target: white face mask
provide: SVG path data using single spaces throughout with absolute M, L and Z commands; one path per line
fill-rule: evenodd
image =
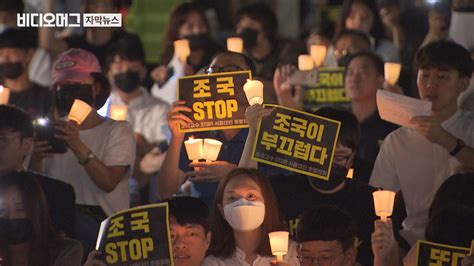
M 234 202 L 228 204 L 224 206 L 224 216 L 228 223 L 234 230 L 243 232 L 255 230 L 261 226 L 264 220 L 265 214 L 265 206 L 263 202 L 250 201 L 242 198 Z

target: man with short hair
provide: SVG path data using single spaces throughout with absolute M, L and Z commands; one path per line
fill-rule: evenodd
M 297 234 L 297 239 L 300 244 L 298 256 L 302 266 L 320 265 L 343 266 L 349 266 L 356 265 L 357 249 L 354 245 L 356 237 L 357 230 L 352 217 L 339 208 L 332 206 L 319 206 L 304 213 L 298 225 Z
M 12 171 L 27 171 L 28 174 L 34 176 L 41 186 L 45 194 L 50 210 L 52 220 L 55 228 L 59 233 L 67 235 L 69 237 L 74 237 L 74 232 L 75 194 L 71 185 L 65 183 L 34 172 L 28 171 L 24 167 L 25 160 L 33 147 L 34 129 L 31 119 L 25 112 L 14 106 L 0 105 L 0 178 Z
M 443 182 L 457 171 L 474 169 L 474 121 L 472 113 L 468 111 L 458 110 L 457 101 L 459 94 L 467 88 L 472 74 L 472 61 L 468 51 L 460 45 L 450 41 L 441 41 L 428 44 L 419 50 L 416 56 L 416 61 L 419 67 L 417 82 L 419 92 L 421 99 L 432 103 L 431 115 L 425 116 L 416 116 L 411 118 L 411 127 L 402 127 L 389 134 L 382 145 L 373 170 L 370 181 L 371 185 L 395 191 L 401 190 L 407 211 L 407 217 L 403 223 L 404 229 L 399 233 L 411 244 L 424 237 L 424 232 L 428 219 L 428 210 L 435 193 Z

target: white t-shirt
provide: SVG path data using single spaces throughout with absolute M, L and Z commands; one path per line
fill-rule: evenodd
M 459 171 L 461 164 L 456 158 L 450 155 L 448 150 L 441 146 L 431 142 L 413 129 L 403 127 L 394 131 L 387 136 L 382 145 L 374 166 L 370 181 L 370 185 L 394 191 L 402 190 L 407 213 L 407 217 L 403 223 L 404 228 L 401 233 L 411 245 L 418 239 L 424 239 L 424 232 L 428 219 L 428 211 L 434 196 L 441 184 L 449 177 Z M 474 147 L 474 114 L 467 111 L 458 110 L 454 115 L 441 124 L 443 128 L 458 138 L 463 140 L 470 147 Z
M 88 175 L 84 167 L 78 163 L 78 159 L 70 149 L 64 154 L 56 154 L 49 158 L 45 159 L 43 165 L 45 174 L 53 178 L 63 181 L 72 185 L 75 191 L 77 204 L 100 206 L 107 215 L 111 215 L 121 210 L 129 208 L 130 198 L 128 188 L 128 179 L 131 175 L 135 158 L 135 141 L 132 129 L 128 122 L 120 122 L 108 119 L 105 122 L 93 128 L 79 131 L 80 137 L 84 144 L 91 150 L 93 154 L 107 166 L 129 166 L 129 170 L 117 186 L 114 191 L 107 193 L 99 188 Z
M 236 250 L 231 258 L 224 259 L 211 256 L 206 257 L 202 265 L 205 266 L 269 266 L 271 262 L 275 261 L 276 257 L 268 257 L 258 256 L 251 265 L 244 260 L 246 256 L 244 252 L 236 246 Z M 284 256 L 284 262 L 290 265 L 295 266 L 299 266 L 300 264 L 297 253 L 297 249 L 298 245 L 296 242 L 290 240 L 288 250 L 288 254 Z
M 168 66 L 174 69 L 174 74 L 162 85 L 164 86 L 160 86 L 155 82 L 151 89 L 151 93 L 154 97 L 159 98 L 171 105 L 173 102 L 177 101 L 178 97 L 177 93 L 178 91 L 178 79 L 184 76 L 184 66 L 181 62 L 175 53 Z

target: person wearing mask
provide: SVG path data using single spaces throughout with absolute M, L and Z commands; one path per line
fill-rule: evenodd
M 58 236 L 54 231 L 50 219 L 49 212 L 44 193 L 34 177 L 26 172 L 12 172 L 0 178 L 0 252 L 2 265 L 6 265 L 25 266 L 29 265 L 62 266 L 77 266 L 81 265 L 83 250 L 81 245 L 78 241 Z
M 118 105 L 127 107 L 127 120 L 132 125 L 134 132 L 137 145 L 136 166 L 134 170 L 133 177 L 130 181 L 130 190 L 132 198 L 132 205 L 134 206 L 154 201 L 153 197 L 148 198 L 149 195 L 156 195 L 152 190 L 149 194 L 147 190 L 154 187 L 149 185 L 154 174 L 158 171 L 162 163 L 170 136 L 168 128 L 166 115 L 169 109 L 169 105 L 162 100 L 152 97 L 146 88 L 140 85 L 146 74 L 146 67 L 144 62 L 145 56 L 141 42 L 134 38 L 122 38 L 117 43 L 108 57 L 109 62 L 108 67 L 108 77 L 112 87 L 109 109 L 109 115 L 110 117 L 111 107 Z
M 428 210 L 435 193 L 443 182 L 455 172 L 474 169 L 474 124 L 471 112 L 458 110 L 457 99 L 460 93 L 467 89 L 472 72 L 472 62 L 468 51 L 458 44 L 448 41 L 441 41 L 428 44 L 418 51 L 416 61 L 419 67 L 417 82 L 419 92 L 422 100 L 432 102 L 431 114 L 412 117 L 410 121 L 410 127 L 402 127 L 389 134 L 383 142 L 370 179 L 370 185 L 394 191 L 401 190 L 407 211 L 407 216 L 403 223 L 404 228 L 400 233 L 411 245 L 417 240 L 422 239 L 428 219 Z
M 50 154 L 51 148 L 47 141 L 39 141 L 35 143 L 35 150 L 29 166 L 34 170 L 73 185 L 76 195 L 76 234 L 83 244 L 86 254 L 95 246 L 96 238 L 101 221 L 107 217 L 121 210 L 129 208 L 130 201 L 128 189 L 128 180 L 132 174 L 135 157 L 135 143 L 132 129 L 129 123 L 124 121 L 116 121 L 104 118 L 97 114 L 97 109 L 103 105 L 109 95 L 110 88 L 106 77 L 101 74 L 101 69 L 96 57 L 91 53 L 82 49 L 71 49 L 59 55 L 53 65 L 52 77 L 55 108 L 55 114 L 60 118 L 54 119 L 55 129 L 55 137 L 65 142 L 68 148 L 67 152 L 62 154 Z M 79 99 L 91 106 L 92 110 L 80 125 L 73 121 L 65 120 L 75 99 Z
M 210 244 L 211 238 L 209 214 L 209 210 L 206 204 L 200 199 L 188 196 L 177 196 L 162 201 L 168 203 L 169 215 L 169 227 L 172 246 L 173 261 L 175 266 L 199 266 L 204 265 L 203 262 Z M 90 253 L 84 266 L 98 266 L 107 265 L 97 257 L 100 251 L 95 250 Z
M 268 233 L 285 229 L 276 198 L 267 177 L 255 169 L 238 168 L 232 171 L 220 181 L 214 201 L 214 212 L 212 218 L 211 230 L 212 234 L 209 255 L 204 261 L 204 265 L 214 266 L 237 265 L 249 265 L 259 266 L 268 265 L 275 260 L 271 252 Z M 287 254 L 283 260 L 291 265 L 300 265 L 297 256 L 296 243 L 290 240 Z
M 155 82 L 151 90 L 153 96 L 162 99 L 171 105 L 171 104 L 177 100 L 177 80 L 181 77 L 187 75 L 191 75 L 208 66 L 215 53 L 222 51 L 222 48 L 212 39 L 209 24 L 201 6 L 194 3 L 183 3 L 176 6 L 170 15 L 166 28 L 163 40 L 162 54 L 160 60 L 160 65 L 151 72 L 151 77 Z M 185 63 L 181 62 L 174 50 L 174 41 L 188 38 L 190 47 L 190 53 Z
M 185 115 L 192 111 L 189 107 L 184 106 L 184 102 L 180 101 L 174 103 L 168 114 L 168 124 L 172 135 L 168 150 L 159 173 L 157 185 L 158 195 L 161 199 L 170 197 L 174 194 L 179 192 L 181 185 L 188 179 L 191 183 L 191 195 L 199 198 L 205 201 L 208 206 L 212 208 L 212 203 L 219 179 L 223 177 L 234 168 L 236 168 L 246 141 L 248 129 L 232 129 L 201 132 L 194 132 L 190 134 L 185 134 L 179 131 L 179 125 L 189 123 L 192 121 Z M 190 163 L 183 142 L 191 136 L 198 138 L 211 138 L 219 140 L 223 143 L 217 161 L 211 162 Z M 243 70 L 250 70 L 253 74 L 254 70 L 253 62 L 246 56 L 242 54 L 233 52 L 226 51 L 217 54 L 213 59 L 210 66 L 206 72 L 213 73 Z M 199 171 L 193 171 L 193 167 L 199 167 Z
M 324 107 L 315 112 L 316 115 L 342 122 L 334 154 L 333 163 L 328 181 L 313 177 L 295 173 L 291 175 L 272 175 L 269 179 L 278 198 L 279 205 L 284 213 L 287 223 L 290 228 L 290 234 L 294 236 L 302 213 L 316 205 L 332 205 L 348 212 L 357 225 L 357 261 L 363 265 L 370 265 L 373 260 L 371 248 L 370 235 L 373 231 L 373 223 L 376 219 L 372 194 L 376 189 L 357 180 L 346 178 L 349 169 L 352 165 L 360 138 L 360 131 L 356 117 L 348 111 L 335 109 L 330 107 Z M 255 140 L 257 129 L 260 119 L 264 119 L 265 111 L 261 106 L 255 105 L 248 108 L 246 112 L 246 118 L 249 124 L 249 132 L 245 147 L 239 167 L 246 167 L 261 168 L 259 164 L 250 157 Z
M 35 52 L 36 41 L 29 31 L 25 29 L 15 28 L 9 28 L 0 34 L 0 78 L 3 79 L 3 86 L 10 89 L 10 95 L 9 104 L 15 105 L 23 109 L 34 118 L 46 115 L 50 110 L 52 102 L 51 95 L 47 88 L 31 81 L 28 74 L 28 69 Z

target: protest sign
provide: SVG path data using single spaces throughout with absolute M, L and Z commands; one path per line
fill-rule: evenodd
M 283 168 L 292 171 L 323 179 L 328 180 L 329 176 L 340 127 L 340 122 L 300 111 L 287 108 L 275 105 L 265 104 L 263 108 L 274 109 L 269 115 L 262 118 L 257 133 L 252 155 L 253 160 Z
M 336 106 L 344 108 L 350 108 L 350 99 L 346 96 L 345 89 L 345 75 L 346 69 L 343 67 L 338 67 L 334 68 L 319 68 L 316 72 L 316 81 L 313 85 L 306 84 L 304 91 L 305 96 L 303 102 L 305 111 L 313 111 L 324 106 Z
M 245 118 L 245 110 L 249 105 L 243 87 L 247 80 L 251 78 L 251 71 L 238 71 L 230 72 L 190 76 L 184 77 L 179 79 L 178 94 L 179 101 L 185 101 L 185 105 L 192 109 L 192 113 L 185 113 L 193 122 L 185 127 L 180 127 L 181 132 L 190 132 L 223 129 L 241 128 L 248 127 Z
M 142 206 L 122 211 L 109 217 L 101 223 L 100 229 L 96 245 L 96 249 L 101 251 L 103 255 L 102 259 L 108 265 L 136 266 L 155 265 L 174 265 L 173 261 L 168 219 L 168 203 L 159 203 Z
M 416 258 L 417 256 L 416 265 L 419 266 L 460 266 L 462 258 L 466 257 L 470 250 L 467 248 L 460 247 L 441 244 L 425 241 L 417 241 L 417 245 Z

